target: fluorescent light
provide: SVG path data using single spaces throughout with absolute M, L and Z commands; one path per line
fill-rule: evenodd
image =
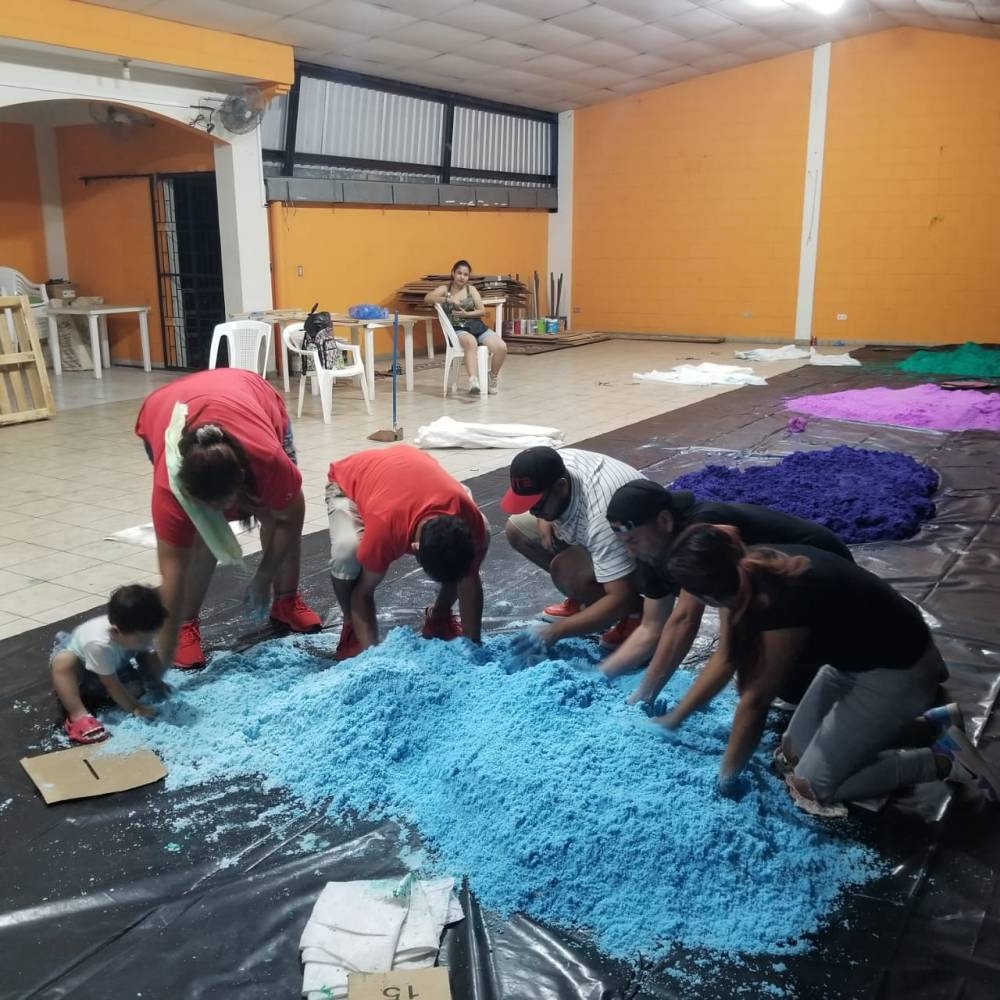
M 844 6 L 845 0 L 805 0 L 805 6 L 819 14 L 830 15 L 837 13 Z

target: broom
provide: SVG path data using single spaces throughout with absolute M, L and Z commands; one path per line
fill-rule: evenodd
M 397 425 L 397 407 L 398 349 L 399 315 L 397 310 L 394 315 L 392 353 L 391 380 L 392 415 L 392 429 L 376 431 L 368 436 L 369 440 L 384 442 L 400 441 L 403 437 L 403 428 Z

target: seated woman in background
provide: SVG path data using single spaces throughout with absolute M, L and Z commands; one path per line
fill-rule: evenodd
M 712 700 L 735 673 L 739 699 L 718 780 L 720 793 L 733 794 L 739 774 L 759 744 L 770 703 L 792 673 L 824 663 L 793 714 L 775 758 L 794 797 L 809 809 L 811 803 L 837 803 L 880 796 L 899 788 L 940 779 L 975 784 L 994 802 L 1000 794 L 1000 781 L 961 729 L 957 706 L 932 710 L 939 685 L 948 673 L 919 609 L 877 576 L 829 552 L 803 545 L 745 547 L 734 527 L 703 524 L 690 527 L 680 535 L 668 560 L 670 575 L 687 591 L 721 610 L 721 645 L 674 710 L 657 721 L 671 729 Z M 933 747 L 892 750 L 904 725 L 919 716 L 938 727 Z
M 479 291 L 469 283 L 472 267 L 467 260 L 458 260 L 451 269 L 451 281 L 438 287 L 425 296 L 425 303 L 442 305 L 451 322 L 465 353 L 464 360 L 469 379 L 469 394 L 478 395 L 483 391 L 478 379 L 476 351 L 478 346 L 488 347 L 491 360 L 488 382 L 488 392 L 495 395 L 498 391 L 498 377 L 507 355 L 507 348 L 501 336 L 487 327 L 481 318 L 486 312 Z

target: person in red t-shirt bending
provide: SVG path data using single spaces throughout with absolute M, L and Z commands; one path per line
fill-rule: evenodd
M 489 544 L 489 525 L 467 488 L 448 474 L 435 459 L 413 447 L 404 444 L 359 452 L 330 465 L 326 492 L 331 546 L 330 570 L 334 590 L 345 619 L 335 658 L 346 659 L 379 642 L 374 592 L 391 564 L 403 556 L 414 554 L 426 573 L 441 586 L 434 605 L 426 609 L 422 636 L 451 640 L 462 635 L 477 643 L 481 640 L 483 593 L 479 569 Z M 457 598 L 461 622 L 451 611 Z
M 314 632 L 322 626 L 319 617 L 305 605 L 298 591 L 302 530 L 305 506 L 289 419 L 281 396 L 255 372 L 226 368 L 200 372 L 177 379 L 149 395 L 140 409 L 135 428 L 154 467 L 152 510 L 162 584 L 162 599 L 169 615 L 160 636 L 159 651 L 162 663 L 188 670 L 204 666 L 199 615 L 217 559 L 209 545 L 239 547 L 234 539 L 202 538 L 217 525 L 226 533 L 219 511 L 229 520 L 256 518 L 261 526 L 262 558 L 246 593 L 251 610 L 260 614 L 270 605 L 271 621 L 297 632 Z M 180 418 L 184 426 L 178 429 L 180 464 L 172 486 L 168 467 L 168 427 Z M 187 406 L 186 414 L 174 415 L 178 403 Z

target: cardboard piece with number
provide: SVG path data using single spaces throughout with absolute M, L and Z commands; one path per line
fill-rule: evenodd
M 437 967 L 428 969 L 400 970 L 383 973 L 350 973 L 348 981 L 348 1000 L 452 1000 L 447 969 Z

